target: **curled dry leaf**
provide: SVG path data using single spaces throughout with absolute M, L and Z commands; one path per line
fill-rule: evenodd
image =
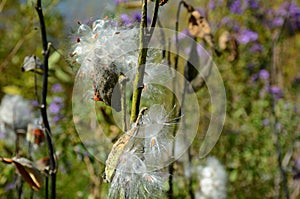
M 43 74 L 43 65 L 41 61 L 38 57 L 34 56 L 26 56 L 24 59 L 23 64 L 21 68 L 22 72 L 32 71 L 37 73 L 39 74 Z
M 188 23 L 188 29 L 190 34 L 194 37 L 202 39 L 213 49 L 217 55 L 218 56 L 220 56 L 220 52 L 218 51 L 214 42 L 214 40 L 213 36 L 211 32 L 211 28 L 207 20 L 204 16 L 202 16 L 200 12 L 194 9 L 192 6 L 185 3 L 184 4 L 184 5 L 190 14 L 189 20 Z
M 227 31 L 224 31 L 219 38 L 218 44 L 219 42 L 219 48 L 222 50 L 227 51 L 229 52 L 228 61 L 233 61 L 237 60 L 237 59 L 239 55 L 238 47 L 238 43 L 235 37 Z
M 9 164 L 13 163 L 17 169 L 20 174 L 23 178 L 33 189 L 37 191 L 38 190 L 42 187 L 44 179 L 42 173 L 36 168 L 34 163 L 31 161 L 25 158 L 19 158 L 13 157 L 15 158 L 1 158 L 1 161 L 5 163 Z

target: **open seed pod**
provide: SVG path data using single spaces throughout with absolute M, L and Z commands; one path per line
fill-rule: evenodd
M 106 163 L 105 171 L 103 175 L 103 178 L 105 182 L 110 183 L 114 176 L 116 168 L 117 169 L 120 159 L 120 158 L 125 151 L 127 149 L 131 148 L 134 143 L 135 134 L 138 132 L 139 124 L 141 122 L 142 116 L 146 110 L 149 110 L 145 107 L 140 110 L 139 115 L 137 119 L 133 128 L 132 128 L 120 137 L 114 144 L 111 151 L 108 156 Z
M 103 63 L 101 62 L 99 58 L 95 58 L 93 61 L 95 74 L 94 72 L 93 84 L 94 88 L 95 96 L 96 101 L 102 101 L 107 105 L 111 106 L 113 108 L 118 112 L 121 111 L 121 94 L 119 82 L 119 73 L 116 66 L 113 62 L 109 64 Z

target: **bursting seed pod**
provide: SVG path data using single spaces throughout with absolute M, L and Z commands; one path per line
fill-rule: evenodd
M 121 111 L 121 95 L 120 86 L 118 82 L 119 78 L 119 73 L 115 64 L 113 63 L 108 64 L 102 63 L 101 62 L 99 58 L 94 58 L 93 65 L 94 63 L 94 69 L 95 71 L 93 79 L 93 84 L 95 95 L 94 100 L 96 96 L 97 100 L 94 101 L 102 101 L 107 105 L 111 106 L 113 108 L 118 112 Z
M 113 146 L 111 152 L 110 152 L 106 161 L 106 165 L 104 175 L 103 173 L 103 178 L 105 182 L 111 182 L 113 178 L 121 156 L 124 152 L 127 149 L 132 147 L 134 139 L 133 139 L 137 133 L 139 129 L 139 125 L 141 121 L 142 116 L 147 109 L 146 107 L 145 107 L 141 109 L 141 110 L 135 124 L 133 128 L 120 137 L 117 141 Z

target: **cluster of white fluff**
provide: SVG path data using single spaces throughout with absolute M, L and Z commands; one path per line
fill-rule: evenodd
M 27 125 L 31 122 L 32 116 L 32 112 L 31 107 L 32 109 L 30 102 L 22 97 L 17 95 L 5 95 L 2 99 L 0 106 L 0 139 L 5 139 L 5 144 L 9 146 L 10 145 L 15 145 L 16 133 L 22 133 L 25 135 L 27 129 Z
M 78 35 L 77 42 L 74 47 L 74 50 L 72 54 L 76 57 L 76 61 L 83 66 L 96 57 L 101 60 L 102 63 L 110 64 L 110 63 L 114 62 L 119 70 L 123 73 L 135 67 L 137 63 L 137 57 L 138 55 L 136 49 L 138 49 L 138 29 L 127 29 L 119 25 L 116 21 L 104 19 L 99 19 L 94 21 L 92 27 L 86 24 L 81 24 L 78 29 Z
M 206 166 L 200 166 L 199 165 L 197 173 L 198 172 L 199 185 L 198 189 L 196 193 L 196 198 L 201 199 L 225 199 L 227 194 L 226 195 L 227 175 L 225 169 L 217 159 L 213 157 L 209 157 L 206 161 Z
M 109 191 L 109 198 L 158 198 L 165 186 L 165 182 L 168 176 L 160 170 L 174 160 L 173 151 L 174 138 L 170 126 L 171 125 L 169 115 L 162 105 L 150 105 L 149 110 L 143 117 L 138 127 L 138 131 L 130 139 L 130 144 L 124 150 L 118 159 L 113 175 L 109 175 L 111 184 Z M 138 59 L 139 30 L 120 27 L 116 22 L 108 20 L 96 20 L 91 27 L 82 23 L 78 30 L 78 38 L 74 48 L 73 54 L 77 62 L 81 65 L 76 79 L 86 86 L 79 86 L 86 89 L 78 90 L 81 98 L 87 90 L 93 90 L 91 93 L 95 94 L 94 88 L 105 103 L 112 106 L 118 112 L 119 106 L 113 104 L 113 96 L 115 96 L 115 91 L 119 89 L 117 78 L 121 73 L 129 79 L 127 86 L 130 90 L 135 75 Z M 172 82 L 172 75 L 169 68 L 164 65 L 155 63 L 158 59 L 157 57 L 159 50 L 150 49 L 147 56 L 147 62 L 144 79 L 144 88 L 143 97 L 149 98 L 154 97 L 151 103 L 158 99 L 158 95 L 163 95 L 154 84 L 166 87 Z M 90 99 L 93 97 L 89 96 L 85 99 Z
M 0 107 L 0 120 L 12 129 L 16 130 L 19 129 L 25 129 L 27 128 L 27 124 L 30 122 L 31 118 L 31 112 L 32 114 L 30 102 L 22 97 L 17 95 L 5 95 L 2 100 Z
M 154 105 L 149 109 L 148 113 L 143 116 L 141 123 L 138 128 L 137 133 L 134 137 L 131 137 L 132 144 L 128 147 L 126 149 L 120 157 L 114 176 L 111 182 L 111 186 L 109 192 L 109 198 L 122 198 L 125 194 L 126 198 L 158 198 L 162 193 L 162 191 L 165 187 L 165 182 L 168 176 L 167 174 L 159 171 L 161 169 L 165 166 L 170 159 L 172 154 L 172 149 L 169 145 L 174 141 L 168 130 L 169 123 L 168 122 L 168 115 L 165 109 L 160 105 Z
M 94 20 L 92 27 L 86 24 L 81 24 L 78 29 L 77 38 L 73 48 L 72 57 L 75 58 L 76 63 L 80 64 L 80 68 L 76 78 L 78 80 L 85 84 L 87 99 L 92 99 L 96 92 L 105 104 L 111 106 L 118 112 L 119 112 L 121 108 L 119 83 L 118 80 L 121 74 L 125 75 L 129 82 L 133 82 L 138 62 L 139 48 L 139 28 L 131 28 L 122 26 L 115 21 L 104 19 L 100 19 L 95 21 Z M 159 70 L 153 71 L 153 69 L 156 64 L 153 63 L 157 58 L 159 50 L 152 50 L 149 50 L 147 58 L 147 64 L 144 83 L 145 85 L 158 74 L 170 77 L 169 73 L 162 73 L 162 64 Z M 151 94 L 144 93 L 144 96 L 151 96 Z M 127 83 L 128 87 L 130 87 L 131 83 Z
M 120 159 L 120 163 L 117 168 L 110 187 L 109 192 L 109 198 L 127 198 L 131 199 L 136 198 L 156 198 L 161 195 L 164 187 L 164 183 L 167 176 L 163 173 L 154 171 L 149 171 L 144 161 L 133 151 L 127 151 L 122 155 Z

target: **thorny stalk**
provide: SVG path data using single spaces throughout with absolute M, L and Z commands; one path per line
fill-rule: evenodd
M 44 68 L 43 79 L 41 109 L 40 107 L 44 126 L 45 127 L 46 137 L 48 145 L 48 150 L 50 161 L 50 172 L 49 170 L 50 178 L 50 187 L 51 185 L 50 195 L 51 199 L 55 199 L 56 197 L 56 170 L 55 153 L 52 139 L 51 135 L 51 131 L 47 115 L 47 105 L 46 101 L 47 97 L 48 77 L 48 60 L 50 53 L 50 45 L 48 42 L 47 38 L 46 27 L 43 12 L 41 2 L 41 0 L 36 0 L 36 6 L 35 8 L 37 12 L 39 18 L 40 24 L 42 42 L 43 52 L 43 62 Z M 48 198 L 48 189 L 47 185 L 45 189 L 46 193 L 46 198 Z

